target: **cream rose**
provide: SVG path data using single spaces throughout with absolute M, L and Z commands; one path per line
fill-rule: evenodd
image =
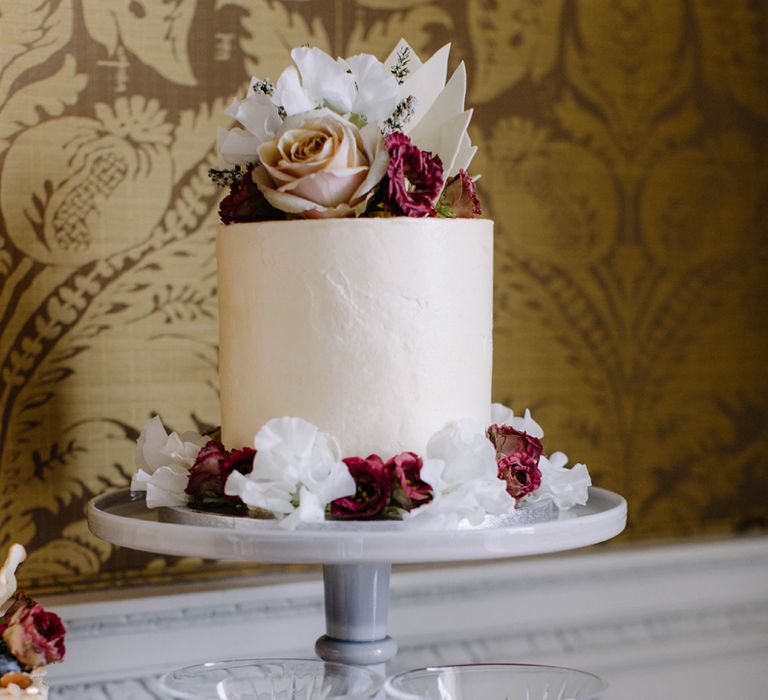
M 374 124 L 360 128 L 326 108 L 287 117 L 273 140 L 262 143 L 257 150 L 260 167 L 254 168 L 253 179 L 271 205 L 284 212 L 304 217 L 319 218 L 359 215 L 364 211 L 367 200 L 386 172 L 388 157 L 380 132 Z

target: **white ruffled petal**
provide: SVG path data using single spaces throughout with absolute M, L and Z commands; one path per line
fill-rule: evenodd
M 257 151 L 262 142 L 259 138 L 240 128 L 236 127 L 229 130 L 218 128 L 217 133 L 217 147 L 220 160 L 227 165 L 232 166 L 257 162 Z
M 178 466 L 164 466 L 159 468 L 145 480 L 143 480 L 144 489 L 134 489 L 138 490 L 146 490 L 146 504 L 148 508 L 185 505 L 188 501 L 188 496 L 184 491 L 188 482 L 188 469 Z M 140 483 L 137 473 L 137 484 Z
M 261 142 L 271 139 L 279 128 L 282 121 L 279 116 L 277 108 L 266 94 L 251 92 L 247 98 L 241 101 L 234 99 L 224 113 L 238 121 L 255 137 Z
M 181 436 L 174 432 L 168 435 L 159 417 L 155 416 L 144 425 L 137 442 L 136 463 L 138 469 L 150 474 L 154 473 L 159 467 L 178 465 L 189 467 L 193 464 L 200 449 L 209 438 L 193 431 L 184 432 Z
M 332 501 L 340 498 L 353 496 L 356 491 L 356 484 L 345 463 L 340 461 L 326 465 L 321 474 L 315 474 L 303 481 L 308 490 L 318 498 L 323 507 Z
M 166 464 L 165 456 L 160 451 L 165 444 L 168 438 L 166 431 L 159 416 L 156 416 L 145 423 L 138 438 L 135 461 L 137 467 L 151 473 L 156 469 Z
M 567 510 L 577 505 L 585 505 L 588 499 L 588 490 L 591 485 L 591 479 L 585 465 L 577 464 L 570 468 L 565 468 L 567 457 L 563 452 L 556 452 L 548 458 L 542 455 L 539 461 L 539 467 L 542 477 L 540 488 L 528 498 L 533 502 L 551 499 L 559 510 Z
M 427 445 L 427 456 L 431 459 L 441 459 L 446 463 L 442 478 L 448 484 L 459 483 L 478 478 L 497 478 L 497 467 L 494 447 L 485 435 L 486 427 L 479 420 L 463 419 L 451 423 L 430 438 Z
M 299 78 L 298 70 L 294 66 L 290 66 L 283 71 L 279 78 L 273 94 L 271 98 L 275 105 L 282 106 L 288 116 L 312 110 L 319 105 L 306 95 Z
M 314 107 L 321 106 L 326 106 L 339 114 L 345 114 L 350 113 L 356 90 L 353 76 L 347 72 L 346 65 L 342 62 L 337 61 L 321 50 L 315 47 L 300 47 L 291 50 L 291 56 L 301 75 L 301 84 L 305 95 Z M 291 114 L 296 112 L 286 112 Z
M 400 91 L 398 83 L 390 71 L 374 56 L 370 54 L 359 54 L 346 59 L 345 62 L 351 71 L 357 90 L 350 112 L 357 114 L 361 114 L 366 117 L 369 124 L 380 123 L 387 119 L 392 113 L 400 100 Z
M 523 417 L 517 417 L 512 410 L 503 404 L 493 403 L 491 407 L 492 423 L 499 425 L 508 425 L 521 432 L 524 432 L 533 437 L 540 439 L 544 437 L 544 432 L 540 425 L 532 418 L 530 410 L 526 408 Z
M 544 432 L 540 425 L 532 418 L 530 411 L 527 407 L 522 418 L 513 418 L 512 427 L 519 431 L 524 432 L 533 437 L 540 439 L 544 437 Z
M 254 439 L 254 446 L 257 451 L 254 461 L 254 468 L 250 476 L 254 479 L 284 479 L 291 482 L 299 481 L 301 466 L 308 463 L 312 457 L 319 429 L 308 421 L 298 418 L 284 417 L 268 421 L 257 433 Z
M 491 408 L 491 419 L 493 424 L 502 425 L 511 425 L 511 421 L 514 417 L 513 411 L 508 407 L 500 403 L 492 403 Z
M 249 478 L 249 475 L 243 475 L 234 470 L 226 481 L 224 491 L 226 495 L 237 496 L 247 505 L 251 507 L 264 509 L 278 516 L 284 515 L 293 511 L 294 507 L 292 503 L 293 495 L 293 489 L 291 485 L 280 481 L 255 481 Z

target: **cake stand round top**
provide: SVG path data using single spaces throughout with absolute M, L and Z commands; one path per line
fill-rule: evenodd
M 86 509 L 90 529 L 97 536 L 111 543 L 134 549 L 170 555 L 193 556 L 213 559 L 273 563 L 307 563 L 340 564 L 381 562 L 400 563 L 425 563 L 505 558 L 563 551 L 586 546 L 610 539 L 620 533 L 626 525 L 627 505 L 622 497 L 609 491 L 592 487 L 587 505 L 555 514 L 546 521 L 471 529 L 447 530 L 423 530 L 399 522 L 382 529 L 380 522 L 355 522 L 353 527 L 333 528 L 324 523 L 295 530 L 282 529 L 275 521 L 248 520 L 248 527 L 242 527 L 241 518 L 217 516 L 217 525 L 166 522 L 161 509 L 148 510 L 143 499 L 135 499 L 129 490 L 108 493 L 90 500 Z

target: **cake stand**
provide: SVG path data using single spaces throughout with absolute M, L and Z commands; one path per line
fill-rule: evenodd
M 86 508 L 89 527 L 96 536 L 117 545 L 161 554 L 264 563 L 314 563 L 323 565 L 325 600 L 326 634 L 316 641 L 315 651 L 325 661 L 359 665 L 381 665 L 396 655 L 397 645 L 387 633 L 390 571 L 392 563 L 429 563 L 508 558 L 563 551 L 590 545 L 616 537 L 625 527 L 627 508 L 623 497 L 600 488 L 590 488 L 588 504 L 563 512 L 552 511 L 545 517 L 511 524 L 497 523 L 483 528 L 435 531 L 417 529 L 398 522 L 318 523 L 291 531 L 280 528 L 275 521 L 203 514 L 186 517 L 173 509 L 148 509 L 143 500 L 128 490 L 109 493 L 92 499 Z

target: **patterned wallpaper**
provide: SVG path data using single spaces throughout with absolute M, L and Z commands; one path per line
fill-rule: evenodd
M 623 493 L 631 503 L 630 528 L 622 541 L 762 531 L 768 522 L 767 252 L 768 176 L 768 9 L 750 0 L 450 0 L 0 0 L 0 550 L 16 539 L 32 550 L 22 582 L 38 594 L 231 574 L 233 566 L 119 550 L 90 536 L 83 517 L 85 501 L 109 488 L 126 486 L 133 468 L 133 443 L 144 420 L 158 411 L 173 430 L 218 424 L 214 228 L 218 195 L 205 173 L 215 163 L 214 134 L 224 105 L 243 92 L 251 73 L 275 78 L 286 63 L 288 48 L 308 42 L 335 54 L 386 53 L 402 35 L 423 55 L 452 40 L 454 60 L 468 63 L 476 159 L 486 211 L 497 222 L 495 397 L 517 408 L 528 406 L 547 428 L 547 443 L 590 465 L 595 483 Z

